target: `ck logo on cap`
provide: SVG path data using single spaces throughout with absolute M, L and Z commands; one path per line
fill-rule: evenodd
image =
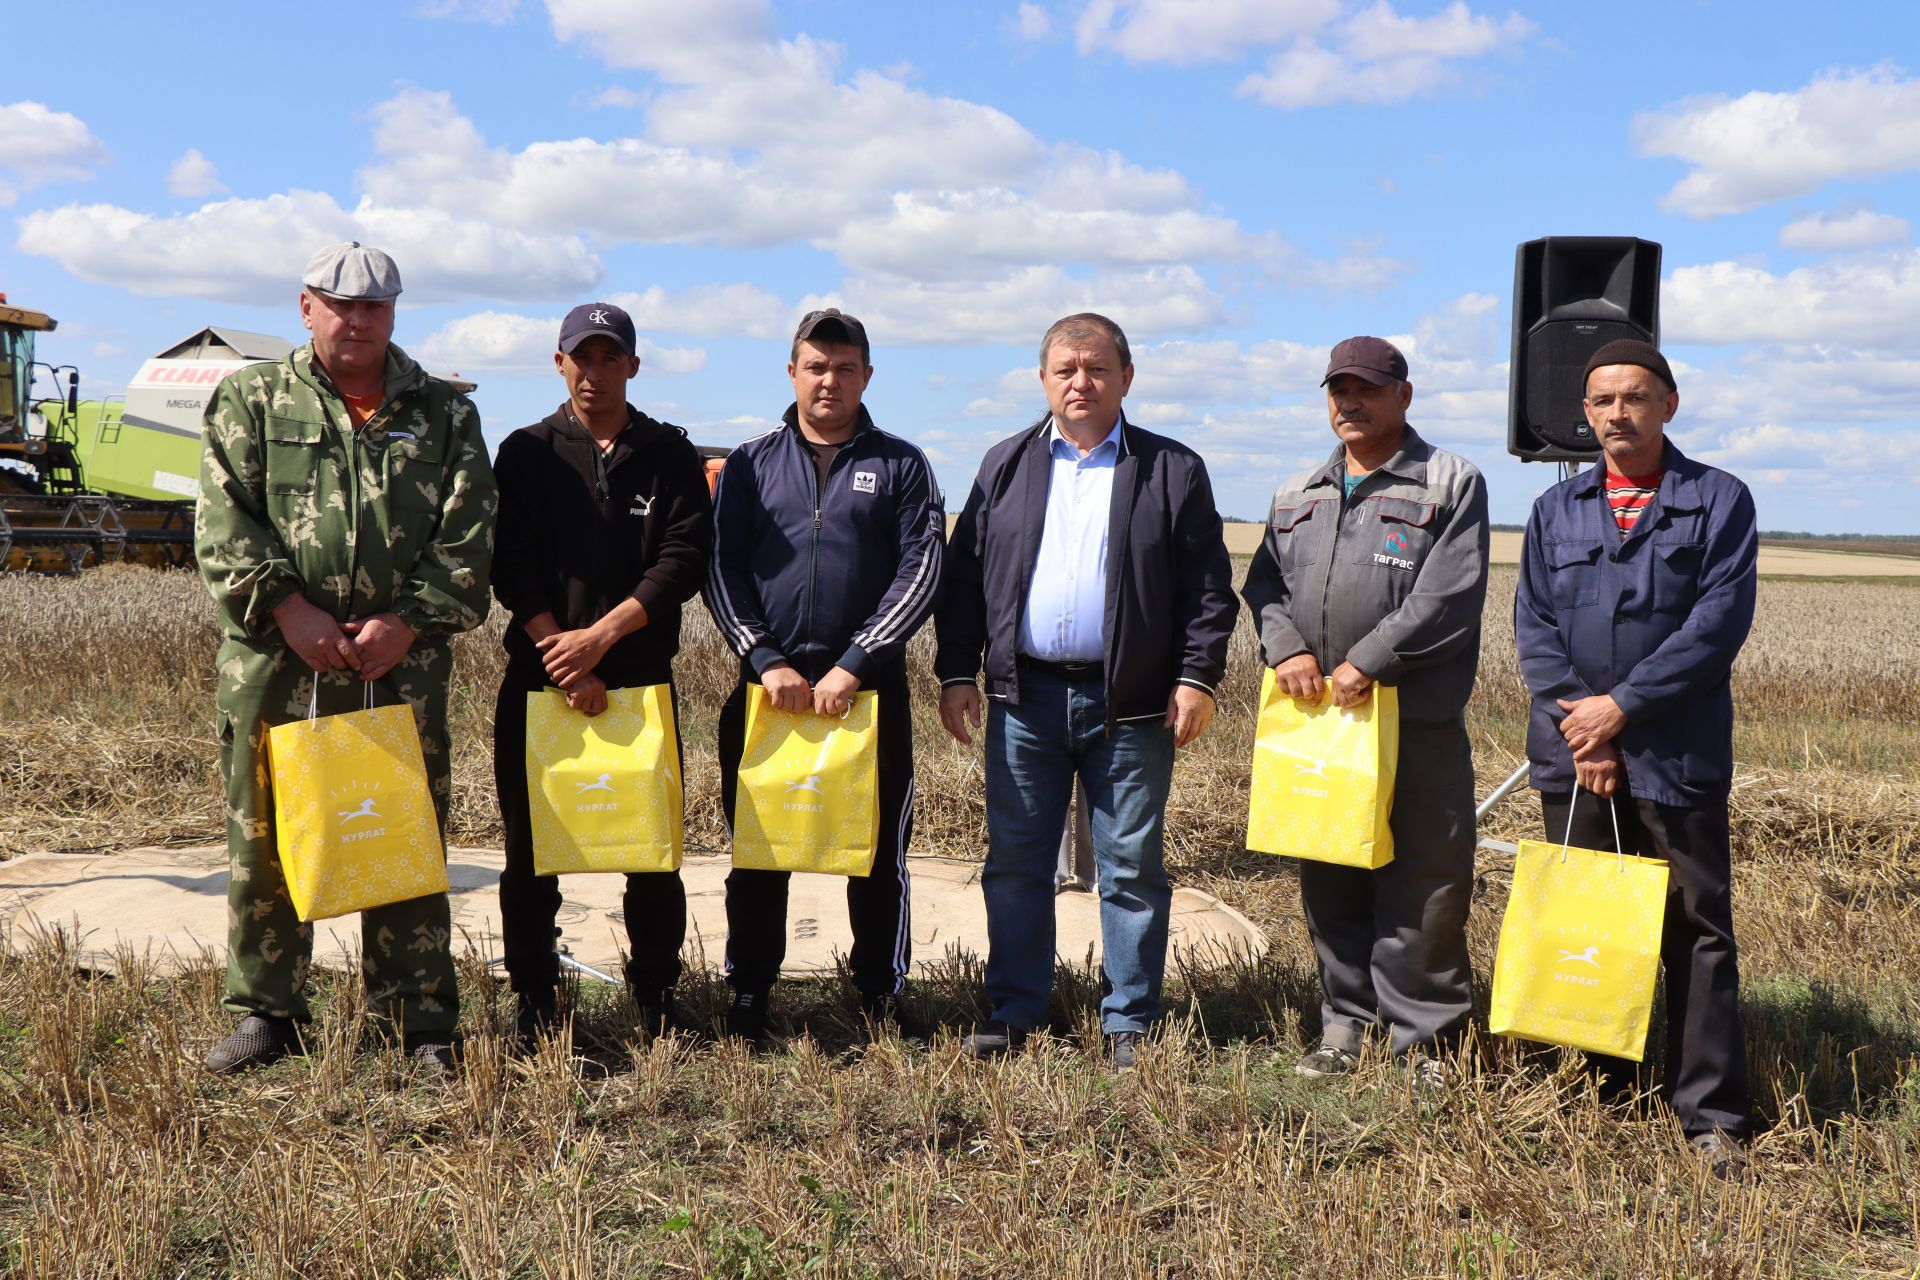
M 862 471 L 853 473 L 852 482 L 853 491 L 870 494 L 876 492 L 877 474 L 873 472 Z
M 602 309 L 596 309 L 590 312 L 589 317 L 590 323 L 600 326 L 606 326 L 610 324 L 609 318 L 606 312 Z

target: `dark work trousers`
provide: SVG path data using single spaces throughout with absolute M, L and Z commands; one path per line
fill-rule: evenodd
M 1471 894 L 1476 832 L 1471 744 L 1462 723 L 1412 725 L 1403 721 L 1390 823 L 1394 842 L 1393 861 L 1375 871 L 1303 859 L 1299 867 L 1304 912 L 1318 959 L 1323 995 L 1323 1043 L 1357 1052 L 1369 1034 L 1386 1034 L 1396 1055 L 1415 1048 L 1447 1049 L 1464 1033 L 1471 1015 L 1471 971 L 1465 929 Z
M 910 887 L 906 859 L 911 833 L 914 790 L 911 717 L 907 682 L 898 677 L 878 684 L 877 752 L 878 846 L 870 875 L 846 878 L 848 911 L 854 941 L 849 961 L 854 981 L 864 999 L 899 993 L 904 984 L 910 961 Z M 727 981 L 735 990 L 765 992 L 776 980 L 786 952 L 789 872 L 734 868 L 726 879 L 727 940 L 725 953 Z M 740 760 L 745 738 L 746 682 L 740 682 L 721 708 L 717 733 L 724 810 L 731 830 Z
M 1620 839 L 1629 854 L 1665 859 L 1670 868 L 1661 952 L 1667 987 L 1667 1036 L 1665 1074 L 1662 1091 L 1689 1137 L 1719 1129 L 1742 1139 L 1752 1130 L 1743 1023 L 1738 1001 L 1737 959 L 1731 912 L 1729 815 L 1724 798 L 1695 807 L 1672 806 L 1627 796 L 1624 782 L 1615 803 Z M 1569 845 L 1580 848 L 1615 852 L 1614 828 L 1605 803 L 1586 793 L 1575 808 Z M 1546 839 L 1558 844 L 1567 834 L 1570 793 L 1541 794 Z M 1640 1083 L 1644 1066 L 1620 1059 L 1589 1054 L 1590 1066 L 1618 1084 Z
M 558 876 L 536 876 L 525 755 L 527 680 L 518 678 L 510 667 L 497 699 L 494 729 L 494 772 L 505 837 L 505 866 L 499 884 L 505 964 L 512 989 L 539 997 L 554 990 L 558 977 L 556 918 L 562 899 Z M 629 948 L 626 978 L 632 990 L 645 999 L 676 984 L 681 970 L 680 953 L 686 930 L 685 892 L 679 871 L 627 874 L 622 906 Z

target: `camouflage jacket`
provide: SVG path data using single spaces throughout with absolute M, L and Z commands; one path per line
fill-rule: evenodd
M 427 373 L 396 346 L 389 346 L 383 407 L 356 432 L 338 390 L 314 362 L 310 344 L 277 363 L 252 365 L 225 377 L 207 404 L 195 542 L 201 573 L 219 604 L 224 633 L 253 652 L 280 646 L 272 609 L 297 592 L 342 622 L 392 610 L 427 643 L 477 626 L 486 616 L 496 488 L 476 409 L 466 397 Z

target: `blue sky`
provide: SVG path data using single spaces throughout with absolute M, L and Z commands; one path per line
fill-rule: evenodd
M 1920 532 L 1920 213 L 1920 77 L 1891 59 L 1920 50 L 1920 11 L 1906 4 L 1840 5 L 1815 22 L 1803 5 L 1741 3 L 1475 6 L 1416 0 L 1075 0 L 934 5 L 762 0 L 345 0 L 329 5 L 162 13 L 143 3 L 15 6 L 0 97 L 0 291 L 61 321 L 40 358 L 80 366 L 87 396 L 117 392 L 146 355 L 209 322 L 299 337 L 296 278 L 313 248 L 350 235 L 393 252 L 408 285 L 395 339 L 433 367 L 472 376 L 491 438 L 546 414 L 563 395 L 549 361 L 559 318 L 572 302 L 608 298 L 630 307 L 646 340 L 634 401 L 706 442 L 729 442 L 766 429 L 792 398 L 783 365 L 794 319 L 811 305 L 839 304 L 868 321 L 877 373 L 866 400 L 877 421 L 926 447 L 956 508 L 984 448 L 1041 412 L 1034 347 L 1051 318 L 1090 307 L 1127 327 L 1138 371 L 1128 412 L 1206 455 L 1224 513 L 1258 518 L 1277 479 L 1325 456 L 1332 444 L 1317 383 L 1331 343 L 1359 331 L 1392 335 L 1410 356 L 1414 424 L 1487 471 L 1495 519 L 1517 523 L 1555 471 L 1504 452 L 1513 248 L 1540 235 L 1638 235 L 1664 244 L 1663 330 L 1683 393 L 1674 438 L 1752 484 L 1764 528 L 1893 533 Z

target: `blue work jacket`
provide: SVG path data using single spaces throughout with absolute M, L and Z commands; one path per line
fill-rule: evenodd
M 1627 534 L 1619 531 L 1605 494 L 1603 464 L 1555 485 L 1537 499 L 1528 524 L 1515 605 L 1516 640 L 1522 672 L 1533 698 L 1527 737 L 1532 786 L 1546 792 L 1569 792 L 1576 786 L 1571 752 L 1560 733 L 1561 700 L 1609 693 L 1628 720 L 1617 740 L 1633 797 L 1688 807 L 1728 795 L 1733 770 L 1731 668 L 1752 624 L 1756 593 L 1757 534 L 1753 502 L 1745 485 L 1730 474 L 1687 458 L 1669 439 L 1659 490 Z

